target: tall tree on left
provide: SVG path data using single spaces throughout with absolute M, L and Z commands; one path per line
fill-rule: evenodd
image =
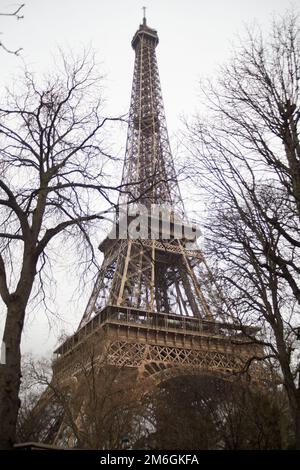
M 121 187 L 106 184 L 106 175 L 112 158 L 104 147 L 104 129 L 107 122 L 120 118 L 102 118 L 101 80 L 88 53 L 80 58 L 74 58 L 70 63 L 61 55 L 61 68 L 53 76 L 45 78 L 41 84 L 31 73 L 26 73 L 21 93 L 8 92 L 6 106 L 0 106 L 0 296 L 5 305 L 6 317 L 3 338 L 6 360 L 0 366 L 0 449 L 11 448 L 14 444 L 16 423 L 19 406 L 19 392 L 21 376 L 20 357 L 20 345 L 24 321 L 29 302 L 36 292 L 44 295 L 43 285 L 50 250 L 61 253 L 62 242 L 68 243 L 71 239 L 78 257 L 78 248 L 86 249 L 87 260 L 93 259 L 93 251 L 89 232 L 102 217 L 97 210 L 101 201 L 109 207 L 111 194 L 120 191 Z

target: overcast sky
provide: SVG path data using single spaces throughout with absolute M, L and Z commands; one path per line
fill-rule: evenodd
M 134 59 L 134 54 L 130 42 L 142 18 L 142 6 L 147 6 L 147 21 L 149 26 L 157 29 L 160 41 L 157 53 L 168 127 L 174 146 L 177 142 L 175 137 L 181 126 L 181 115 L 190 116 L 196 109 L 199 96 L 198 83 L 201 78 L 210 77 L 217 73 L 218 66 L 228 58 L 239 34 L 243 35 L 245 25 L 257 21 L 264 30 L 268 30 L 274 14 L 282 14 L 292 5 L 298 4 L 285 0 L 25 0 L 24 19 L 17 22 L 15 18 L 0 18 L 1 41 L 10 49 L 23 48 L 21 59 L 0 50 L 0 87 L 10 84 L 21 71 L 24 61 L 28 68 L 40 74 L 50 69 L 58 47 L 80 53 L 84 47 L 91 47 L 96 52 L 100 70 L 105 76 L 106 112 L 111 115 L 119 115 L 128 112 Z M 26 323 L 23 341 L 23 351 L 41 355 L 50 353 L 56 343 L 61 328 L 73 332 L 81 317 L 91 289 L 82 293 L 80 302 L 72 302 L 71 295 L 76 285 L 74 279 L 66 278 L 62 268 L 58 274 L 57 309 L 65 321 L 51 321 L 52 329 L 42 310 L 30 315 Z M 0 12 L 15 10 L 18 3 L 0 0 Z M 125 132 L 121 144 L 125 145 Z

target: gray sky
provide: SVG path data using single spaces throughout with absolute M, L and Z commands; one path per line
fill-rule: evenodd
M 257 21 L 264 30 L 268 29 L 274 14 L 283 14 L 293 3 L 288 0 L 86 0 L 25 0 L 24 20 L 18 22 L 13 18 L 0 18 L 1 39 L 9 49 L 23 48 L 21 60 L 0 50 L 0 92 L 6 84 L 11 84 L 17 74 L 22 72 L 24 61 L 28 68 L 42 74 L 50 69 L 58 47 L 80 53 L 84 47 L 91 47 L 96 52 L 100 70 L 105 76 L 106 113 L 110 115 L 119 115 L 128 112 L 134 59 L 134 54 L 130 42 L 142 19 L 142 6 L 147 6 L 147 21 L 150 27 L 157 29 L 160 41 L 157 52 L 163 95 L 169 132 L 172 137 L 172 143 L 176 145 L 176 135 L 181 126 L 180 115 L 190 116 L 196 109 L 199 95 L 198 84 L 200 79 L 215 74 L 219 65 L 228 58 L 239 33 L 243 35 L 244 25 Z M 58 284 L 56 300 L 57 309 L 65 321 L 51 321 L 51 327 L 41 308 L 27 319 L 23 340 L 23 351 L 49 355 L 55 345 L 61 328 L 71 333 L 77 326 L 90 293 L 90 287 L 83 292 L 80 301 L 75 304 L 70 298 L 77 283 L 73 276 L 67 277 L 61 266 L 56 273 Z M 19 3 L 0 0 L 0 12 L 13 10 Z M 124 135 L 120 145 L 125 145 L 126 133 L 124 129 Z M 0 317 L 3 321 L 3 312 Z

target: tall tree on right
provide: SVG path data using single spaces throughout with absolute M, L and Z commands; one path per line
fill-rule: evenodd
M 286 390 L 294 425 L 295 447 L 300 448 L 300 364 L 299 360 L 300 318 L 300 146 L 299 135 L 300 103 L 300 32 L 298 16 L 293 12 L 288 12 L 284 17 L 273 21 L 269 34 L 264 34 L 257 28 L 252 29 L 240 43 L 230 61 L 224 66 L 215 82 L 203 87 L 209 110 L 203 118 L 200 114 L 187 126 L 190 145 L 190 173 L 196 185 L 205 195 L 210 212 L 206 221 L 206 249 L 214 263 L 214 268 L 222 288 L 223 303 L 241 323 L 252 322 L 261 327 L 261 340 L 265 345 L 266 355 L 280 365 L 283 384 Z

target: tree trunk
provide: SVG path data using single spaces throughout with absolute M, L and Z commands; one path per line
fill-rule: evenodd
M 295 441 L 294 443 L 295 449 L 300 450 L 300 402 L 298 398 L 299 397 L 294 398 L 293 403 L 292 404 L 290 399 L 290 406 L 292 413 L 292 417 L 294 429 Z
M 20 347 L 21 337 L 25 313 L 25 308 L 21 302 L 17 300 L 13 300 L 9 305 L 7 309 L 7 315 L 3 339 L 6 350 L 6 363 L 0 366 L 0 424 L 0 449 L 11 449 L 15 441 L 15 437 L 17 417 L 20 404 L 19 395 L 21 376 L 21 360 Z

